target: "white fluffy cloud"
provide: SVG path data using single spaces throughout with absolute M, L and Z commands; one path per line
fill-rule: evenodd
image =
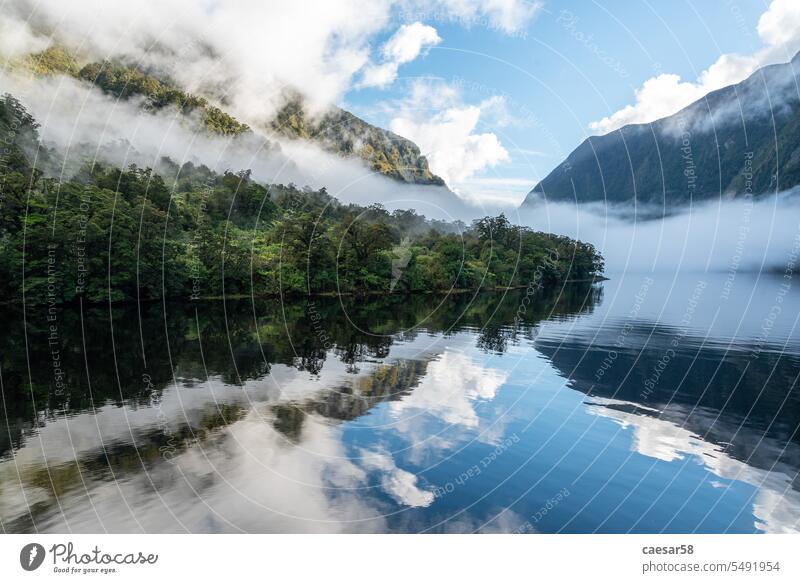
M 635 91 L 635 102 L 600 120 L 590 123 L 590 129 L 598 133 L 605 133 L 631 123 L 647 123 L 675 113 L 710 92 L 728 85 L 740 82 L 760 66 L 789 60 L 800 47 L 800 3 L 796 0 L 773 0 L 766 12 L 760 17 L 757 28 L 758 34 L 765 46 L 750 55 L 724 54 L 707 69 L 703 71 L 695 82 L 682 81 L 678 75 L 665 73 L 646 80 L 640 88 Z
M 121 57 L 163 70 L 183 86 L 194 91 L 202 90 L 225 98 L 235 115 L 252 122 L 270 114 L 281 98 L 286 85 L 301 89 L 310 98 L 312 107 L 337 101 L 353 84 L 354 79 L 370 68 L 374 39 L 390 26 L 399 9 L 415 11 L 427 18 L 434 14 L 460 18 L 464 14 L 482 15 L 506 33 L 525 25 L 534 12 L 525 0 L 494 0 L 483 4 L 472 0 L 421 2 L 414 0 L 341 0 L 331 1 L 297 0 L 293 2 L 164 0 L 157 2 L 106 2 L 99 0 L 5 0 L 0 18 L 0 50 L 6 58 L 41 49 L 52 39 L 85 51 L 95 58 Z M 417 22 L 402 26 L 380 54 L 383 64 L 366 76 L 371 83 L 385 83 L 395 75 L 397 66 L 416 57 L 424 47 L 440 42 L 434 28 Z
M 410 25 L 403 25 L 399 29 L 386 43 L 382 49 L 382 53 L 386 59 L 396 62 L 400 64 L 409 62 L 417 58 L 424 46 L 431 46 L 440 43 L 441 39 L 434 28 L 419 22 L 416 22 Z
M 368 86 L 385 87 L 396 79 L 398 71 L 400 65 L 410 62 L 417 58 L 424 49 L 438 44 L 442 41 L 435 28 L 418 22 L 412 24 L 402 25 L 397 31 L 383 46 L 381 52 L 384 62 L 378 65 L 372 65 L 365 69 L 362 80 L 359 85 L 364 87 Z
M 540 3 L 523 0 L 376 0 L 366 3 L 360 0 L 265 2 L 255 0 L 200 2 L 193 0 L 163 0 L 158 3 L 124 3 L 95 0 L 6 0 L 0 15 L 0 61 L 39 51 L 54 41 L 80 51 L 87 60 L 118 58 L 160 71 L 185 89 L 220 101 L 234 115 L 257 129 L 283 102 L 286 87 L 297 88 L 307 96 L 309 109 L 316 112 L 337 101 L 354 86 L 386 86 L 396 78 L 400 66 L 413 60 L 442 40 L 430 23 L 449 21 L 468 27 L 483 26 L 503 35 L 521 31 L 539 9 Z M 391 115 L 395 131 L 419 142 L 429 156 L 435 171 L 449 181 L 458 182 L 509 159 L 509 155 L 494 132 L 478 129 L 483 126 L 504 127 L 502 98 L 489 98 L 478 104 L 466 105 L 455 92 L 442 85 L 425 97 L 426 112 L 415 110 L 416 104 Z M 384 44 L 377 42 L 389 30 L 393 33 Z
M 417 484 L 417 476 L 410 472 L 398 468 L 391 455 L 383 449 L 369 450 L 361 449 L 361 461 L 364 468 L 381 472 L 381 487 L 400 504 L 413 507 L 428 507 L 434 500 L 434 495 L 431 491 L 419 488 Z
M 440 0 L 440 4 L 454 18 L 468 25 L 483 22 L 490 27 L 500 30 L 507 34 L 514 34 L 520 32 L 528 23 L 542 8 L 543 2 L 539 0 Z
M 40 51 L 46 48 L 48 44 L 48 40 L 34 35 L 26 22 L 18 20 L 6 14 L 0 14 L 0 54 L 10 58 L 14 58 L 34 52 Z
M 397 116 L 391 120 L 390 127 L 392 131 L 417 143 L 428 160 L 432 171 L 443 178 L 450 185 L 465 181 L 480 171 L 510 160 L 509 154 L 495 133 L 478 131 L 478 126 L 482 118 L 497 115 L 502 109 L 502 97 L 491 97 L 476 105 L 463 104 L 456 90 L 440 82 L 433 83 L 419 81 L 413 85 L 411 94 Z
M 393 416 L 398 418 L 409 413 L 417 414 L 420 410 L 439 418 L 447 424 L 475 428 L 479 426 L 479 416 L 475 409 L 475 402 L 479 400 L 492 400 L 508 378 L 508 374 L 502 371 L 482 366 L 467 355 L 448 351 L 428 365 L 427 374 L 411 394 L 399 401 L 390 403 L 390 410 Z

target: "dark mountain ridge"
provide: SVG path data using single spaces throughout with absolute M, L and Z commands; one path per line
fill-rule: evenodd
M 539 200 L 579 202 L 638 203 L 669 208 L 722 197 L 758 196 L 784 191 L 800 184 L 800 92 L 798 85 L 800 58 L 800 53 L 787 63 L 765 66 L 740 83 L 714 91 L 675 114 L 650 123 L 626 125 L 605 135 L 589 137 L 530 192 L 522 207 L 533 205 Z

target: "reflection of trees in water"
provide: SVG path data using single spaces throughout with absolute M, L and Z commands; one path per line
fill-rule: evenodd
M 265 377 L 276 363 L 319 375 L 327 358 L 335 357 L 345 364 L 348 372 L 357 373 L 361 362 L 386 358 L 395 340 L 411 340 L 421 333 L 448 334 L 467 329 L 479 332 L 478 345 L 486 350 L 501 351 L 521 338 L 533 339 L 537 321 L 590 309 L 597 299 L 597 289 L 587 285 L 569 285 L 558 295 L 536 297 L 523 316 L 523 325 L 513 326 L 524 292 L 405 296 L 358 298 L 314 298 L 313 315 L 304 299 L 289 303 L 272 300 L 211 302 L 189 304 L 148 304 L 84 309 L 82 318 L 78 306 L 60 308 L 57 313 L 57 335 L 53 340 L 44 308 L 27 310 L 27 355 L 21 313 L 15 308 L 6 308 L 0 316 L 7 326 L 0 340 L 4 404 L 2 417 L 10 421 L 8 429 L 0 432 L 0 455 L 19 444 L 23 434 L 63 412 L 89 411 L 106 404 L 132 407 L 152 405 L 175 377 L 188 386 L 217 376 L 228 386 Z M 414 375 L 424 375 L 424 365 L 399 365 L 394 383 L 374 377 L 368 392 L 362 387 L 347 387 L 324 394 L 316 404 L 304 404 L 301 409 L 339 419 L 354 419 L 375 403 L 414 386 Z M 64 380 L 64 390 L 57 390 L 53 375 L 52 351 L 57 349 Z M 292 415 L 284 414 L 277 424 L 293 427 Z
M 37 519 L 51 511 L 56 501 L 71 494 L 80 495 L 88 480 L 103 480 L 114 481 L 123 480 L 144 470 L 149 473 L 155 465 L 174 458 L 197 442 L 212 439 L 216 431 L 242 418 L 247 411 L 238 405 L 224 404 L 209 404 L 197 424 L 184 424 L 168 432 L 158 429 L 150 428 L 135 432 L 135 442 L 115 442 L 106 444 L 100 449 L 84 452 L 68 462 L 22 465 L 17 479 L 29 491 L 39 489 L 47 495 L 28 505 L 29 512 L 4 525 L 8 532 L 34 532 Z M 159 484 L 154 483 L 153 487 L 158 488 Z
M 503 353 L 508 349 L 509 344 L 514 345 L 523 340 L 534 342 L 538 332 L 538 323 L 547 320 L 559 320 L 577 313 L 584 313 L 592 310 L 594 306 L 602 301 L 602 286 L 569 285 L 556 294 L 551 295 L 544 301 L 536 301 L 539 297 L 524 301 L 524 293 L 511 295 L 509 300 L 497 306 L 483 306 L 493 311 L 487 310 L 478 315 L 477 322 L 482 322 L 477 342 L 478 347 L 488 352 Z
M 26 435 L 68 413 L 90 412 L 102 406 L 161 407 L 163 392 L 176 378 L 188 389 L 214 376 L 230 387 L 264 377 L 276 363 L 318 375 L 329 357 L 340 360 L 348 373 L 356 373 L 364 363 L 369 363 L 369 373 L 353 375 L 292 401 L 269 402 L 258 413 L 287 439 L 287 445 L 300 442 L 309 414 L 337 421 L 355 420 L 381 402 L 400 399 L 415 389 L 428 371 L 428 359 L 397 359 L 382 363 L 397 340 L 409 341 L 421 334 L 453 334 L 466 329 L 478 334 L 478 344 L 487 350 L 500 350 L 492 338 L 502 338 L 502 345 L 533 337 L 536 324 L 542 318 L 568 314 L 590 307 L 597 296 L 588 286 L 554 297 L 539 298 L 525 314 L 523 325 L 513 326 L 522 294 L 458 294 L 445 299 L 439 296 L 390 297 L 346 300 L 316 298 L 312 320 L 305 302 L 285 304 L 261 300 L 254 306 L 248 301 L 211 302 L 188 305 L 168 305 L 116 306 L 110 311 L 99 309 L 85 310 L 82 324 L 78 309 L 65 308 L 58 311 L 58 348 L 66 389 L 58 392 L 54 386 L 46 317 L 29 311 L 30 383 L 28 377 L 21 317 L 9 309 L 7 333 L 1 339 L 5 411 L 11 423 L 0 431 L 0 455 L 23 444 Z M 58 498 L 82 496 L 85 481 L 117 481 L 179 456 L 199 441 L 207 446 L 223 428 L 243 418 L 251 408 L 244 399 L 237 404 L 214 399 L 202 405 L 200 413 L 157 418 L 156 424 L 130 425 L 130 437 L 73 453 L 68 457 L 28 464 L 20 478 L 26 489 L 43 493 L 31 506 L 31 513 L 19 516 L 6 526 L 15 532 L 34 531 L 38 521 L 52 512 Z

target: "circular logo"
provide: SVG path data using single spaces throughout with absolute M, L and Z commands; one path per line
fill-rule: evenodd
M 27 571 L 33 571 L 40 567 L 45 558 L 45 550 L 43 546 L 37 543 L 29 543 L 23 547 L 20 553 L 20 563 L 23 569 Z

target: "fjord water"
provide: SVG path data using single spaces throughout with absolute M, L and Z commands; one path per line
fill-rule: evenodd
M 12 308 L 2 315 L 2 419 L 0 429 L 0 519 L 3 532 L 794 532 L 800 530 L 800 400 L 798 396 L 800 295 L 782 276 L 625 274 L 599 284 L 570 284 L 552 294 L 496 293 L 279 301 L 241 300 L 96 308 L 28 309 L 25 316 Z

